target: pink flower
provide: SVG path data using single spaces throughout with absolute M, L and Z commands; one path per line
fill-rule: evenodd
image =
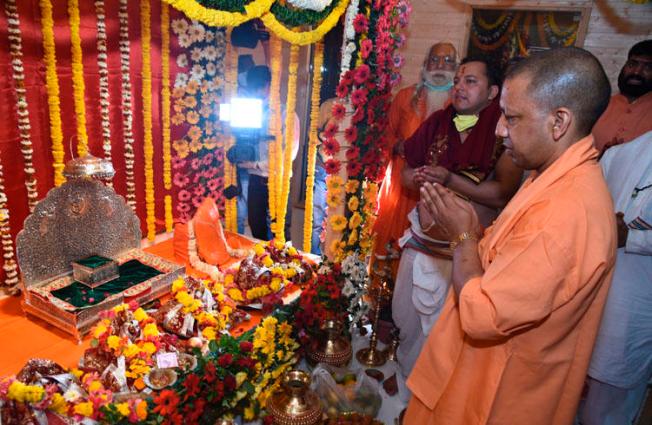
M 191 169 L 194 170 L 199 170 L 199 169 L 201 165 L 201 160 L 198 158 L 194 158 L 191 162 Z
M 353 73 L 351 70 L 347 70 L 341 77 L 340 84 L 343 84 L 349 86 L 353 83 Z
M 369 24 L 367 17 L 363 14 L 360 13 L 354 18 L 353 23 L 354 30 L 358 33 L 362 33 L 367 31 L 368 29 L 368 22 Z
M 182 158 L 178 157 L 173 157 L 171 161 L 172 168 L 175 169 L 180 169 L 184 167 L 186 163 L 186 160 Z
M 173 180 L 173 184 L 178 187 L 185 187 L 189 182 L 189 180 L 187 176 L 183 174 L 175 174 Z
M 205 194 L 206 190 L 206 189 L 203 185 L 199 185 L 194 188 L 193 192 L 195 196 L 201 196 Z
M 368 65 L 367 64 L 363 64 L 356 68 L 356 69 L 354 77 L 354 82 L 359 85 L 361 85 L 365 83 L 369 78 L 370 74 L 370 69 Z
M 186 201 L 190 200 L 191 196 L 190 192 L 184 189 L 179 191 L 178 196 L 179 201 L 184 202 L 188 202 Z
M 203 197 L 201 196 L 196 196 L 192 198 L 192 205 L 196 208 L 198 208 L 201 204 L 203 200 Z
M 345 130 L 345 138 L 349 143 L 353 143 L 357 140 L 357 136 L 358 134 L 357 129 L 355 126 L 351 126 Z
M 349 89 L 348 85 L 343 84 L 343 82 L 340 82 L 336 89 L 336 93 L 337 97 L 341 99 L 346 97 L 349 93 Z
M 365 89 L 357 89 L 352 92 L 351 97 L 351 101 L 353 105 L 358 106 L 362 105 L 367 102 L 367 97 L 368 91 Z
M 363 59 L 367 59 L 372 51 L 373 49 L 373 44 L 371 40 L 370 39 L 366 39 L 361 42 L 360 50 L 361 56 Z
M 218 180 L 216 179 L 212 179 L 208 181 L 207 186 L 208 190 L 212 192 L 216 190 L 218 187 Z
M 356 124 L 360 122 L 364 119 L 365 114 L 364 112 L 364 108 L 360 107 L 356 108 L 355 112 L 351 118 L 352 123 Z
M 332 107 L 331 113 L 333 117 L 334 118 L 339 121 L 339 120 L 343 119 L 346 110 L 344 106 L 340 103 L 339 102 L 335 102 Z

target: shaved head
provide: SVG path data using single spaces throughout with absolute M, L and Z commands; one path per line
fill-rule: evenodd
M 572 47 L 564 47 L 538 52 L 510 67 L 506 81 L 518 76 L 529 77 L 527 92 L 540 108 L 546 112 L 550 112 L 561 107 L 567 108 L 573 112 L 577 134 L 582 137 L 588 135 L 597 120 L 606 108 L 610 98 L 611 92 L 610 84 L 603 68 L 595 56 L 583 49 Z

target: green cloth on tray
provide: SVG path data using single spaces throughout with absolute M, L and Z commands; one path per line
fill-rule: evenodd
M 94 269 L 102 266 L 112 261 L 111 259 L 97 255 L 93 255 L 74 262 L 80 265 Z
M 146 265 L 137 260 L 130 260 L 119 266 L 119 277 L 93 289 L 77 281 L 75 281 L 66 287 L 52 291 L 52 295 L 78 308 L 82 308 L 91 306 L 101 302 L 108 297 L 112 295 L 117 294 L 127 289 L 150 279 L 163 273 L 154 268 Z

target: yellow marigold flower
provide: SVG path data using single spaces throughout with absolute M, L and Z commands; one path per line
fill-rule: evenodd
M 91 382 L 88 388 L 89 392 L 95 392 L 102 389 L 102 383 L 99 381 L 95 380 Z
M 245 372 L 238 372 L 235 377 L 236 379 L 236 387 L 240 387 L 247 377 L 247 373 Z
M 187 133 L 187 136 L 192 140 L 197 140 L 202 136 L 202 132 L 200 127 L 194 125 L 192 126 L 191 126 Z
M 284 335 L 290 335 L 292 331 L 292 326 L 286 322 L 281 322 L 283 323 L 279 324 L 278 329 L 279 334 Z
M 269 256 L 265 256 L 263 260 L 263 265 L 266 267 L 271 267 L 274 263 L 270 256 L 268 255 Z
M 216 338 L 216 329 L 213 327 L 207 327 L 202 330 L 202 335 L 208 340 L 215 340 Z
M 98 338 L 107 331 L 107 327 L 102 323 L 101 323 L 97 325 L 94 330 L 93 335 L 96 338 Z
M 183 100 L 184 106 L 186 106 L 188 108 L 195 108 L 197 105 L 197 101 L 196 97 L 192 96 L 186 96 Z
M 72 368 L 71 370 L 70 368 L 70 373 L 76 377 L 78 380 L 82 376 L 83 372 L 80 370 L 76 368 Z
M 173 280 L 172 288 L 172 292 L 177 292 L 182 289 L 185 285 L 185 282 L 183 278 L 179 278 L 174 281 Z
M 295 269 L 291 268 L 288 268 L 285 273 L 288 278 L 290 279 L 294 277 L 297 273 Z
M 343 241 L 339 240 L 333 240 L 331 243 L 330 247 L 332 252 L 336 254 L 344 248 L 346 244 Z
M 362 238 L 360 241 L 360 247 L 365 250 L 371 248 L 373 238 Z
M 234 275 L 230 274 L 226 274 L 224 278 L 224 282 L 226 286 L 227 285 L 230 284 L 234 282 Z
M 118 411 L 123 417 L 127 417 L 130 413 L 130 411 L 129 404 L 126 402 L 122 402 L 124 403 L 119 403 L 115 405 Z
M 155 353 L 156 351 L 156 346 L 151 342 L 145 342 L 142 346 L 142 350 L 148 354 L 151 355 Z
M 332 208 L 335 208 L 342 204 L 342 194 L 338 192 L 328 192 L 326 201 L 328 206 Z
M 52 397 L 49 409 L 59 414 L 64 414 L 68 411 L 68 406 L 63 396 L 59 393 L 54 393 Z
M 253 407 L 249 406 L 244 409 L 244 419 L 247 421 L 251 421 L 254 419 L 255 415 Z
M 147 402 L 141 400 L 137 405 L 136 408 L 136 413 L 139 420 L 145 420 L 147 417 L 148 412 L 147 411 Z
M 349 229 L 353 230 L 354 229 L 358 228 L 361 224 L 362 222 L 362 218 L 358 212 L 354 212 L 356 213 L 353 213 L 349 221 Z
M 263 255 L 265 251 L 265 247 L 260 243 L 257 243 L 254 247 L 254 251 L 257 256 L 261 256 Z
M 175 87 L 172 93 L 173 98 L 177 99 L 182 98 L 185 94 L 185 89 L 182 87 Z
M 230 288 L 227 293 L 230 298 L 237 302 L 239 301 L 243 301 L 244 299 L 240 290 L 236 288 Z
M 186 117 L 187 122 L 193 125 L 197 124 L 199 121 L 200 117 L 198 113 L 196 111 L 192 110 L 187 112 Z
M 352 196 L 349 200 L 347 204 L 349 211 L 354 212 L 358 210 L 359 206 L 359 201 L 358 197 L 354 196 Z
M 155 323 L 149 323 L 144 327 L 143 331 L 143 335 L 146 337 L 153 336 L 158 336 L 159 332 Z
M 187 83 L 186 88 L 186 92 L 189 94 L 196 94 L 198 89 L 199 89 L 199 83 L 195 80 L 191 80 Z
M 93 403 L 89 401 L 87 402 L 83 402 L 78 404 L 74 406 L 73 412 L 76 414 L 87 417 L 91 417 L 93 413 Z
M 43 387 L 35 385 L 27 385 L 19 381 L 13 381 L 10 385 L 7 391 L 7 397 L 12 400 L 15 400 L 21 402 L 36 402 L 40 401 L 43 397 L 44 391 Z
M 358 239 L 357 231 L 355 230 L 353 230 L 350 234 L 348 239 L 347 242 L 350 246 L 356 243 Z
M 184 139 L 178 139 L 180 140 L 175 140 L 173 143 L 173 147 L 176 152 L 181 156 L 183 152 L 187 155 L 189 147 L 188 146 L 188 142 Z
M 326 182 L 328 191 L 339 192 L 341 192 L 344 186 L 344 183 L 342 178 L 338 175 L 329 175 Z
M 347 221 L 345 217 L 341 215 L 334 215 L 329 219 L 331 226 L 334 231 L 340 231 L 344 230 L 347 224 Z
M 139 354 L 140 350 L 140 349 L 136 344 L 130 343 L 129 343 L 123 352 L 125 356 L 125 357 L 129 358 L 134 357 Z
M 115 335 L 112 335 L 107 338 L 107 346 L 113 350 L 117 350 L 119 347 L 121 342 L 121 338 Z
M 200 139 L 191 140 L 191 141 L 189 145 L 189 148 L 191 152 L 195 153 L 201 150 L 203 146 L 203 144 Z
M 354 193 L 358 190 L 359 186 L 359 181 L 355 180 L 348 180 L 345 185 L 345 189 L 347 193 Z
M 269 316 L 265 318 L 261 324 L 262 324 L 263 328 L 273 333 L 275 332 L 276 326 L 278 323 L 278 319 L 274 317 L 270 316 Z
M 225 316 L 229 316 L 232 312 L 233 310 L 231 306 L 226 305 L 224 306 L 223 306 L 221 310 L 221 314 Z
M 146 312 L 141 308 L 138 308 L 134 313 L 134 317 L 137 321 L 141 322 L 146 319 L 148 318 L 148 316 Z
M 205 138 L 203 144 L 204 148 L 211 150 L 216 148 L 218 143 L 217 138 L 214 136 L 209 137 Z
M 280 278 L 276 277 L 271 280 L 270 287 L 273 292 L 278 292 L 281 288 L 281 284 L 282 282 Z

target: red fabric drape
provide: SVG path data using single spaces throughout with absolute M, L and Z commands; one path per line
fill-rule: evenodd
M 18 0 L 17 4 L 22 35 L 24 69 L 36 174 L 40 199 L 53 187 L 53 175 L 51 145 L 41 26 L 41 14 L 38 0 Z M 6 17 L 3 7 L 0 11 L 0 132 L 0 158 L 4 171 L 13 237 L 22 229 L 24 219 L 28 216 L 27 197 L 24 181 L 25 176 L 17 126 L 16 104 L 12 80 Z M 114 188 L 121 196 L 126 194 L 122 115 L 119 39 L 119 0 L 105 0 L 105 15 L 107 39 L 110 99 L 110 112 L 112 156 L 115 169 Z M 79 1 L 81 21 L 80 34 L 82 40 L 87 128 L 90 154 L 103 156 L 99 99 L 99 77 L 97 60 L 96 15 L 93 1 Z M 71 151 L 76 155 L 76 123 L 74 111 L 71 67 L 70 32 L 66 0 L 51 0 L 53 5 L 54 28 L 63 135 L 67 162 L 71 157 Z M 140 1 L 129 1 L 129 24 L 133 123 L 137 206 L 136 211 L 141 221 L 141 231 L 145 234 L 145 205 L 141 79 L 140 14 Z M 157 227 L 159 233 L 164 227 L 164 200 L 162 147 L 161 124 L 161 67 L 160 0 L 151 0 L 151 27 L 152 98 L 155 190 Z M 170 60 L 171 86 L 177 71 L 174 48 Z M 170 8 L 171 20 L 182 15 L 179 11 Z M 171 32 L 172 45 L 176 46 L 175 37 Z

